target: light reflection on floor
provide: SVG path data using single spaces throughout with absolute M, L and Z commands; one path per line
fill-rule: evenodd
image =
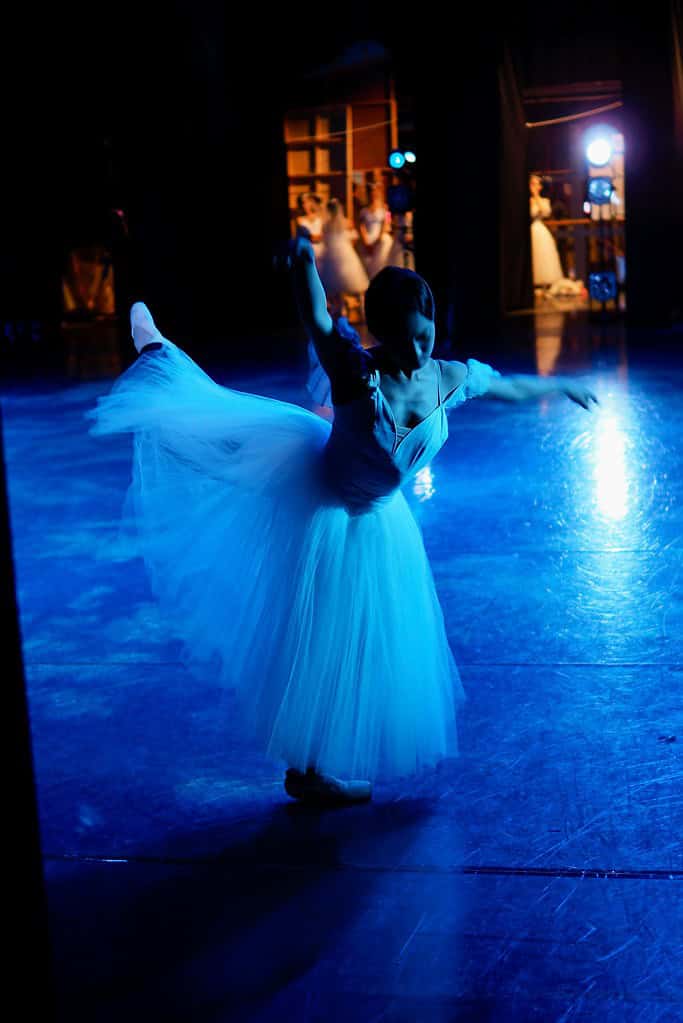
M 622 521 L 628 513 L 629 482 L 627 468 L 627 436 L 620 427 L 620 419 L 615 415 L 608 415 L 604 410 L 599 417 L 594 444 L 594 477 L 596 484 L 596 502 L 599 513 L 610 520 Z
M 435 494 L 434 477 L 431 466 L 427 465 L 416 474 L 413 483 L 413 492 L 420 502 L 428 501 Z

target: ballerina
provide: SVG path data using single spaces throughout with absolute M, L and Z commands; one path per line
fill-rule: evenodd
M 360 234 L 359 249 L 370 280 L 382 269 L 389 264 L 390 253 L 395 252 L 393 238 L 390 232 L 391 220 L 390 212 L 384 201 L 380 183 L 374 183 L 368 186 L 369 204 L 360 210 L 359 223 Z
M 551 216 L 551 204 L 548 198 L 541 196 L 542 180 L 538 175 L 532 174 L 529 178 L 532 255 L 533 286 L 540 288 L 552 285 L 563 278 L 563 271 L 555 238 L 542 220 Z
M 367 351 L 345 321 L 331 318 L 309 239 L 293 240 L 286 261 L 291 270 L 300 313 L 320 363 L 311 387 L 335 406 L 333 423 L 296 405 L 219 386 L 158 330 L 146 306 L 138 302 L 131 310 L 132 336 L 140 356 L 91 412 L 94 434 L 134 434 L 133 474 L 128 502 L 153 589 L 194 670 L 212 672 L 238 695 L 245 726 L 268 757 L 286 764 L 285 790 L 293 799 L 350 805 L 370 798 L 374 778 L 406 778 L 456 752 L 456 708 L 463 694 L 420 530 L 400 487 L 433 459 L 448 437 L 447 411 L 481 396 L 514 403 L 558 392 L 587 409 L 596 399 L 588 389 L 568 378 L 504 377 L 481 361 L 449 362 L 432 359 L 435 336 L 433 295 L 425 281 L 410 270 L 386 267 L 371 284 L 366 295 L 367 324 L 379 344 Z
M 349 227 L 340 202 L 336 199 L 331 199 L 327 206 L 327 219 L 323 225 L 322 234 L 323 249 L 321 257 L 317 257 L 318 271 L 331 308 L 342 310 L 347 296 L 353 296 L 361 308 L 364 295 L 369 283 L 368 276 L 361 260 L 354 248 L 352 242 L 357 237 L 357 233 Z
M 323 221 L 322 210 L 322 199 L 314 193 L 308 192 L 297 197 L 297 206 L 298 214 L 295 221 L 296 229 L 296 235 L 306 237 L 312 242 L 316 259 L 320 259 L 323 247 L 322 240 Z

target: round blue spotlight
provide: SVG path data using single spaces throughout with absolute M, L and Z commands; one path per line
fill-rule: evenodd
M 603 271 L 589 274 L 589 293 L 591 298 L 602 303 L 615 299 L 617 294 L 617 285 L 616 274 L 612 271 Z
M 416 154 L 412 151 L 405 151 L 404 155 L 406 163 L 413 164 L 416 162 Z
M 388 158 L 389 165 L 392 169 L 397 170 L 402 169 L 406 161 L 406 158 L 403 152 L 399 150 L 392 150 Z
M 600 205 L 611 203 L 614 190 L 611 177 L 590 177 L 587 186 L 587 199 L 591 204 Z

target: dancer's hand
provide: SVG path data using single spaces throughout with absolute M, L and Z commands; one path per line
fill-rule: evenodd
M 284 243 L 277 248 L 273 257 L 273 266 L 275 270 L 291 270 L 297 263 L 306 261 L 311 263 L 315 263 L 315 253 L 310 239 L 302 236 L 297 237 Z
M 598 399 L 585 385 L 571 381 L 568 381 L 563 388 L 563 393 L 572 401 L 591 412 L 591 403 L 599 405 Z

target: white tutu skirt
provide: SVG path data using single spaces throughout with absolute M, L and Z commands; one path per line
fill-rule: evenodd
M 297 406 L 220 387 L 178 348 L 171 344 L 140 357 L 92 412 L 94 434 L 134 433 L 133 474 L 125 509 L 135 522 L 136 554 L 144 557 L 152 587 L 173 632 L 182 640 L 190 669 L 211 672 L 237 693 L 246 726 L 267 756 L 303 770 L 310 765 L 336 775 L 372 778 L 405 776 L 456 752 L 455 707 L 462 693 L 419 528 L 401 491 L 366 514 L 350 514 L 325 488 L 320 471 L 321 453 L 330 433 L 330 423 Z
M 564 276 L 555 239 L 549 228 L 539 219 L 535 219 L 531 224 L 532 264 L 533 283 L 537 286 L 549 285 L 559 280 Z
M 345 233 L 330 232 L 325 238 L 324 249 L 317 263 L 319 274 L 325 290 L 328 296 L 350 294 L 348 295 L 364 294 L 367 289 L 369 281 L 364 265 Z
M 363 261 L 370 281 L 382 269 L 389 264 L 390 253 L 392 252 L 393 244 L 393 237 L 387 233 L 381 235 L 377 242 L 369 249 L 363 248 Z

